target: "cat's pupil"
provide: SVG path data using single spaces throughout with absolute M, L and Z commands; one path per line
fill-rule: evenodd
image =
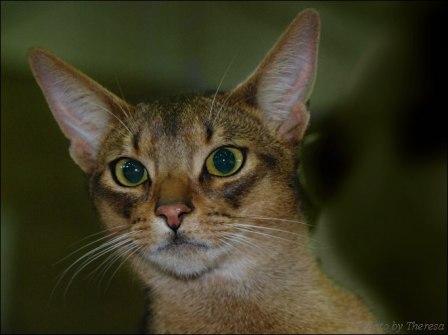
M 226 174 L 230 172 L 234 169 L 236 163 L 236 159 L 234 154 L 231 150 L 223 148 L 216 151 L 213 157 L 213 162 L 214 164 L 216 169 L 220 172 L 224 174 Z
M 139 162 L 132 160 L 128 161 L 122 165 L 123 176 L 131 183 L 136 183 L 140 182 L 144 175 L 145 168 Z

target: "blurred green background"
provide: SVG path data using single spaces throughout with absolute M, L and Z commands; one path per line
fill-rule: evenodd
M 446 243 L 446 139 L 438 93 L 439 65 L 446 58 L 441 47 L 441 26 L 446 21 L 446 8 L 440 3 L 328 2 L 2 2 L 1 7 L 1 332 L 72 332 L 131 333 L 139 330 L 143 308 L 142 286 L 124 265 L 106 288 L 113 267 L 102 283 L 88 278 L 89 267 L 75 279 L 64 297 L 64 291 L 73 270 L 51 296 L 58 275 L 77 258 L 73 255 L 57 265 L 53 264 L 87 241 L 82 238 L 101 230 L 89 199 L 86 178 L 68 156 L 68 142 L 59 130 L 27 65 L 26 50 L 33 46 L 45 47 L 118 94 L 135 103 L 176 94 L 215 89 L 230 62 L 235 59 L 222 86 L 229 90 L 251 72 L 299 10 L 312 6 L 321 14 L 322 28 L 318 76 L 311 102 L 312 124 L 301 151 L 302 161 L 300 176 L 308 196 L 307 212 L 314 227 L 315 249 L 323 267 L 333 278 L 362 295 L 383 322 L 407 322 L 446 323 L 447 266 Z

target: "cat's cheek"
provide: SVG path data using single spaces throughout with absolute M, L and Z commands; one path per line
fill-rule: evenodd
M 114 208 L 104 200 L 95 200 L 95 206 L 99 215 L 101 223 L 109 229 L 121 228 L 130 225 L 129 220 L 121 216 L 116 214 L 116 209 Z
M 266 177 L 262 179 L 254 189 L 246 194 L 240 207 L 237 208 L 234 213 L 242 217 L 251 217 L 256 216 L 265 217 L 289 215 L 296 212 L 296 203 L 292 193 L 285 190 L 285 186 L 279 183 L 268 174 Z M 252 224 L 249 219 L 247 223 Z
M 104 226 L 112 231 L 124 229 L 127 229 L 132 226 L 132 222 L 130 218 L 122 214 L 122 210 L 116 206 L 117 205 L 101 198 L 97 198 L 94 202 L 98 214 L 101 222 Z

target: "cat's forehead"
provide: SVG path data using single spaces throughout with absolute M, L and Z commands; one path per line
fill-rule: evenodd
M 136 112 L 138 116 L 141 129 L 147 130 L 148 132 L 155 141 L 167 139 L 181 139 L 188 140 L 189 135 L 195 135 L 201 127 L 204 122 L 205 111 L 208 104 L 206 99 L 194 98 L 178 98 L 174 100 L 160 101 L 147 104 L 138 104 Z
M 127 118 L 125 122 L 129 131 L 122 129 L 122 124 L 117 123 L 117 128 L 107 140 L 106 151 L 115 155 L 123 154 L 123 150 L 148 157 L 161 163 L 166 162 L 180 161 L 192 156 L 196 152 L 227 144 L 246 146 L 250 144 L 254 146 L 266 146 L 269 142 L 269 134 L 256 114 L 250 112 L 230 101 L 225 93 L 216 96 L 208 97 L 201 96 L 185 97 L 137 105 L 134 113 Z
M 151 143 L 156 144 L 171 143 L 176 142 L 194 146 L 205 144 L 216 138 L 226 141 L 233 140 L 256 140 L 256 133 L 263 132 L 263 126 L 259 119 L 245 109 L 230 103 L 226 95 L 221 95 L 214 97 L 195 97 L 179 98 L 173 101 L 151 103 L 138 106 L 137 115 L 139 113 L 140 131 L 145 131 L 146 135 L 151 138 Z

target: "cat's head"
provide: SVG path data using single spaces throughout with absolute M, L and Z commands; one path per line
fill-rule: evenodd
M 32 70 L 62 131 L 70 139 L 70 155 L 90 178 L 91 194 L 104 224 L 116 235 L 116 244 L 121 244 L 139 263 L 172 275 L 185 277 L 196 276 L 247 256 L 271 248 L 282 240 L 273 238 L 275 232 L 291 231 L 297 217 L 297 197 L 294 188 L 296 174 L 295 151 L 308 125 L 309 114 L 305 105 L 311 93 L 316 70 L 320 23 L 318 14 L 312 10 L 306 10 L 298 15 L 251 76 L 231 92 L 180 98 L 172 101 L 133 105 L 127 103 L 47 51 L 36 49 L 30 50 L 29 59 Z

